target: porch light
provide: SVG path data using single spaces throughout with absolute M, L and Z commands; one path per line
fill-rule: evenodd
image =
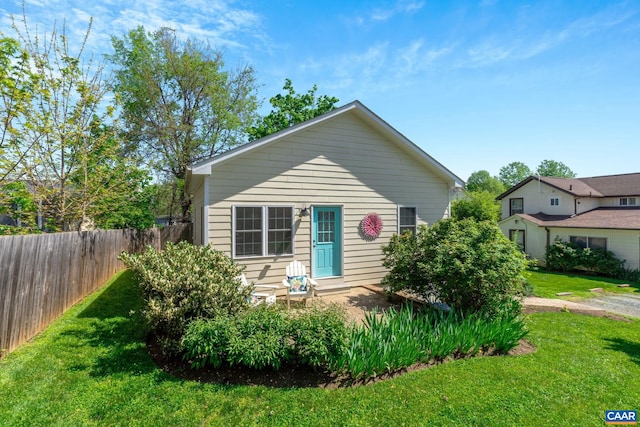
M 299 216 L 301 217 L 305 217 L 310 216 L 310 212 L 308 208 L 306 207 L 306 203 L 300 211 Z

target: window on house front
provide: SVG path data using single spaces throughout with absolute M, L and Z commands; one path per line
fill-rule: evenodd
M 576 244 L 578 247 L 583 248 L 600 249 L 607 250 L 607 238 L 599 237 L 575 236 L 570 236 L 569 238 L 570 242 Z
M 520 214 L 524 213 L 523 204 L 523 198 L 512 198 L 514 199 L 509 199 L 510 201 L 510 216 L 516 214 Z
M 398 234 L 403 234 L 406 230 L 411 231 L 411 233 L 415 235 L 417 232 L 417 216 L 415 207 L 399 207 Z
M 623 197 L 625 198 L 620 198 L 619 201 L 620 206 L 634 206 L 638 203 L 636 203 L 636 198 L 634 197 Z
M 550 205 L 553 206 L 559 206 L 559 203 L 560 199 L 556 197 L 552 197 L 550 200 Z
M 523 252 L 525 252 L 525 230 L 511 229 L 509 231 L 509 239 L 517 245 L 518 249 L 522 251 Z
M 285 206 L 234 206 L 234 257 L 248 257 L 270 255 L 288 255 L 293 254 L 293 207 Z

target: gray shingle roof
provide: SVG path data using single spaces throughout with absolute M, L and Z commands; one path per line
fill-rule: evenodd
M 539 180 L 555 188 L 577 197 L 599 197 L 640 196 L 640 173 L 601 176 L 582 178 L 567 178 L 541 177 L 531 176 L 512 187 L 495 199 L 500 200 L 533 180 Z
M 517 216 L 532 222 L 539 226 L 552 227 L 575 228 L 621 229 L 625 229 L 640 230 L 640 208 L 622 207 L 602 207 L 576 215 L 571 216 L 549 215 L 541 213 L 533 214 L 517 214 Z

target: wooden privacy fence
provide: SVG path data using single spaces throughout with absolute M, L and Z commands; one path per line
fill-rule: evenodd
M 41 331 L 66 310 L 81 299 L 96 290 L 124 266 L 117 258 L 122 251 L 139 252 L 149 245 L 162 250 L 168 242 L 177 242 L 183 240 L 191 240 L 191 224 L 178 224 L 160 229 L 138 230 L 108 230 L 0 237 L 0 359 L 20 345 Z

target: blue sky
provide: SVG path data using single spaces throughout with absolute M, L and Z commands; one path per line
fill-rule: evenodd
M 464 180 L 474 171 L 484 169 L 494 174 L 511 161 L 522 161 L 533 169 L 545 158 L 564 162 L 580 176 L 640 172 L 640 1 L 519 1 L 511 0 L 443 1 L 315 1 L 273 0 L 265 1 L 175 0 L 27 0 L 26 12 L 29 22 L 48 32 L 54 20 L 65 22 L 70 39 L 81 37 L 90 16 L 94 16 L 94 28 L 88 45 L 96 55 L 110 52 L 110 35 L 121 36 L 139 24 L 150 30 L 169 25 L 183 35 L 200 39 L 223 51 L 228 67 L 247 64 L 254 67 L 264 102 L 263 113 L 268 112 L 268 98 L 281 91 L 285 78 L 291 78 L 296 90 L 303 93 L 317 83 L 319 93 L 338 97 L 341 105 L 357 99 Z M 0 6 L 0 31 L 11 36 L 9 13 L 20 14 L 21 0 L 4 0 Z

